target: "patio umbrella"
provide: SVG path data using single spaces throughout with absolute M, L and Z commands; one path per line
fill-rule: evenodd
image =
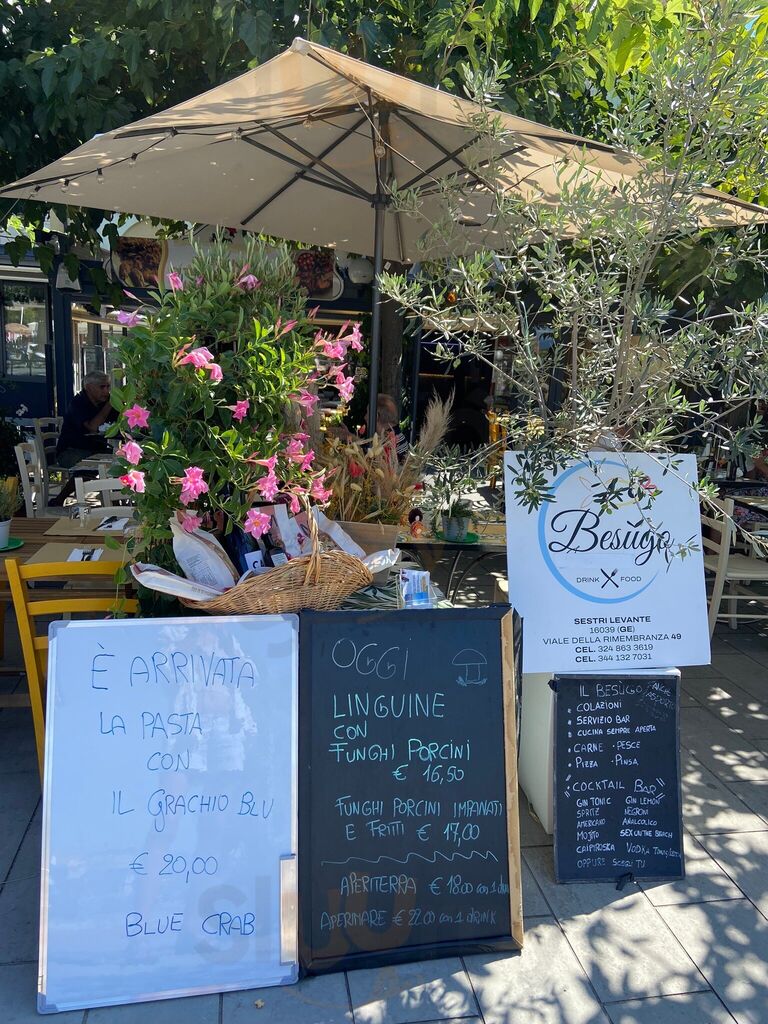
M 468 185 L 465 214 L 459 220 L 470 247 L 498 246 L 488 193 L 466 160 L 478 138 L 471 119 L 479 112 L 474 104 L 298 38 L 289 49 L 255 70 L 169 109 L 92 139 L 56 162 L 0 190 L 1 195 L 260 231 L 320 246 L 333 245 L 374 258 L 369 427 L 375 427 L 380 355 L 380 314 L 378 276 L 386 259 L 408 262 L 423 257 L 424 222 L 391 211 L 390 184 L 419 190 L 426 221 L 438 220 L 441 213 L 440 179 L 457 175 Z M 575 181 L 598 174 L 609 190 L 641 169 L 639 159 L 605 145 L 507 114 L 499 114 L 510 136 L 499 184 L 542 203 L 557 203 L 559 175 L 565 168 Z M 700 192 L 699 213 L 701 226 L 743 224 L 768 218 L 766 210 L 706 188 Z

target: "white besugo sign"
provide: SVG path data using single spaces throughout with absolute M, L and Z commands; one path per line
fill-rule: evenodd
M 524 672 L 605 671 L 710 663 L 699 504 L 695 489 L 697 464 L 693 455 L 669 457 L 597 452 L 549 477 L 551 499 L 533 511 L 520 505 L 515 496 L 521 453 L 507 452 L 505 458 L 507 549 L 510 602 L 524 619 L 523 666 Z

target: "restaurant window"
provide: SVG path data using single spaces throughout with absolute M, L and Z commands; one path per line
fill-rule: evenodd
M 95 371 L 105 372 L 111 375 L 112 370 L 118 365 L 116 346 L 120 338 L 126 333 L 126 329 L 119 324 L 96 316 L 80 306 L 74 306 L 73 311 L 73 349 L 74 371 L 74 392 L 81 390 L 84 377 L 89 373 Z
M 47 286 L 41 283 L 4 281 L 0 287 L 2 298 L 2 376 L 19 379 L 46 379 L 46 347 L 49 342 L 49 326 Z

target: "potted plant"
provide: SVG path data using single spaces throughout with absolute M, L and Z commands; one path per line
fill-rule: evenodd
M 11 519 L 20 506 L 21 500 L 18 476 L 0 477 L 0 550 L 9 547 Z
M 458 445 L 440 447 L 431 460 L 430 468 L 433 475 L 426 492 L 425 507 L 432 514 L 433 526 L 439 517 L 443 539 L 451 541 L 462 541 L 466 539 L 473 514 L 473 507 L 467 496 L 478 487 L 482 474 L 477 454 L 471 456 L 461 450 Z
M 141 525 L 131 545 L 132 556 L 177 571 L 171 544 L 170 516 L 180 512 L 183 529 L 216 528 L 226 540 L 255 541 L 272 525 L 264 506 L 284 501 L 295 515 L 310 501 L 327 502 L 326 475 L 316 463 L 310 435 L 318 388 L 331 385 L 347 398 L 354 384 L 343 372 L 347 350 L 361 348 L 359 325 L 346 325 L 333 339 L 315 325 L 305 309 L 305 296 L 295 279 L 295 269 L 286 245 L 248 236 L 242 252 L 236 253 L 219 238 L 209 248 L 198 248 L 185 272 L 168 274 L 168 289 L 153 296 L 155 308 L 122 314 L 121 321 L 131 328 L 120 344 L 123 381 L 111 391 L 121 417 L 111 432 L 122 434 L 117 471 L 124 486 L 134 492 Z
M 370 440 L 333 437 L 327 443 L 323 458 L 328 471 L 331 493 L 328 514 L 339 522 L 361 546 L 375 550 L 395 546 L 400 525 L 406 522 L 427 463 L 442 442 L 449 427 L 452 398 L 445 402 L 435 398 L 428 406 L 417 444 L 400 461 L 392 441 L 375 434 Z

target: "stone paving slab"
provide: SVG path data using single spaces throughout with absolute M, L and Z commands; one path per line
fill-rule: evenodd
M 765 831 L 702 837 L 701 842 L 709 853 L 728 874 L 744 895 L 754 903 L 766 919 L 768 919 L 768 832 Z M 768 1020 L 768 1005 L 765 1012 Z
M 525 945 L 522 954 L 513 956 L 496 954 L 465 957 L 464 961 L 486 1024 L 610 1024 L 591 984 L 557 922 L 551 918 L 526 923 Z
M 684 681 L 684 689 L 715 715 L 730 729 L 754 741 L 768 737 L 768 707 L 761 701 L 731 681 L 724 678 L 722 680 L 694 679 Z
M 355 1024 L 412 1024 L 416 1022 L 451 1019 L 477 1016 L 479 1010 L 463 964 L 459 958 L 451 958 L 398 965 L 391 965 L 369 970 L 352 971 L 348 972 L 348 986 L 354 1013 Z
M 728 781 L 727 786 L 749 809 L 768 825 L 768 782 L 761 781 L 743 782 Z M 739 828 L 723 830 L 726 831 L 740 831 Z
M 681 744 L 723 781 L 768 781 L 768 756 L 757 750 L 749 741 L 730 730 L 705 708 L 682 708 L 680 713 L 681 723 Z
M 710 992 L 697 993 L 635 1000 L 613 1004 L 609 1004 L 606 1008 L 612 1024 L 734 1024 L 734 1019 L 714 993 Z
M 97 1008 L 88 1011 L 87 1024 L 179 1024 L 219 1024 L 219 1006 L 220 998 L 218 994 L 200 996 Z
M 36 1008 L 36 1001 L 38 968 L 36 963 L 0 966 L 0 1013 L 3 1024 L 39 1024 L 47 1018 L 39 1015 Z M 85 1011 L 79 1010 L 59 1013 L 46 1019 L 56 1020 L 56 1024 L 83 1024 Z
M 604 1001 L 705 990 L 707 986 L 686 952 L 660 918 L 657 910 L 635 884 L 618 893 L 613 883 L 586 883 L 563 885 L 555 883 L 551 850 L 532 848 L 523 853 L 567 938 L 600 998 Z
M 765 969 L 768 958 L 768 923 L 747 899 L 737 901 L 704 903 L 693 906 L 662 907 L 659 912 L 684 946 L 716 993 L 739 1024 L 765 1024 L 768 1004 L 768 974 Z
M 719 674 L 724 676 L 758 699 L 765 698 L 767 689 L 765 664 L 765 650 L 760 652 L 763 656 L 761 662 L 747 653 L 725 654 L 712 654 L 712 666 Z
M 248 991 L 223 994 L 222 1024 L 353 1024 L 353 1016 L 344 973 L 336 973 L 306 979 L 295 985 L 256 989 Z M 183 1018 L 178 1018 L 178 1023 L 182 1024 Z
M 754 787 L 766 786 L 766 811 L 768 811 L 768 783 L 723 783 L 694 757 L 683 750 L 681 754 L 682 807 L 684 824 L 694 835 L 756 830 L 768 827 L 768 822 L 737 792 L 741 785 L 751 794 Z
M 0 891 L 0 964 L 16 963 L 36 960 L 38 955 L 39 930 L 41 810 L 38 805 L 7 879 Z
M 545 899 L 526 861 L 521 862 L 523 914 L 527 918 L 546 916 L 551 916 L 552 911 Z
M 667 905 L 694 903 L 716 900 L 743 898 L 743 893 L 701 844 L 689 834 L 684 833 L 685 878 L 668 883 L 640 882 L 638 887 L 645 893 L 652 904 L 657 907 Z M 768 843 L 768 832 L 755 834 L 765 836 Z
M 38 765 L 33 731 L 31 723 L 31 712 L 27 709 L 4 709 L 0 715 L 0 774 L 3 778 L 9 774 L 24 773 L 38 773 Z M 40 791 L 40 784 L 38 779 L 38 794 Z
M 27 772 L 25 773 L 11 773 L 3 777 L 3 783 L 0 787 L 0 849 L 0 882 L 5 880 L 40 799 L 40 785 L 37 773 Z

